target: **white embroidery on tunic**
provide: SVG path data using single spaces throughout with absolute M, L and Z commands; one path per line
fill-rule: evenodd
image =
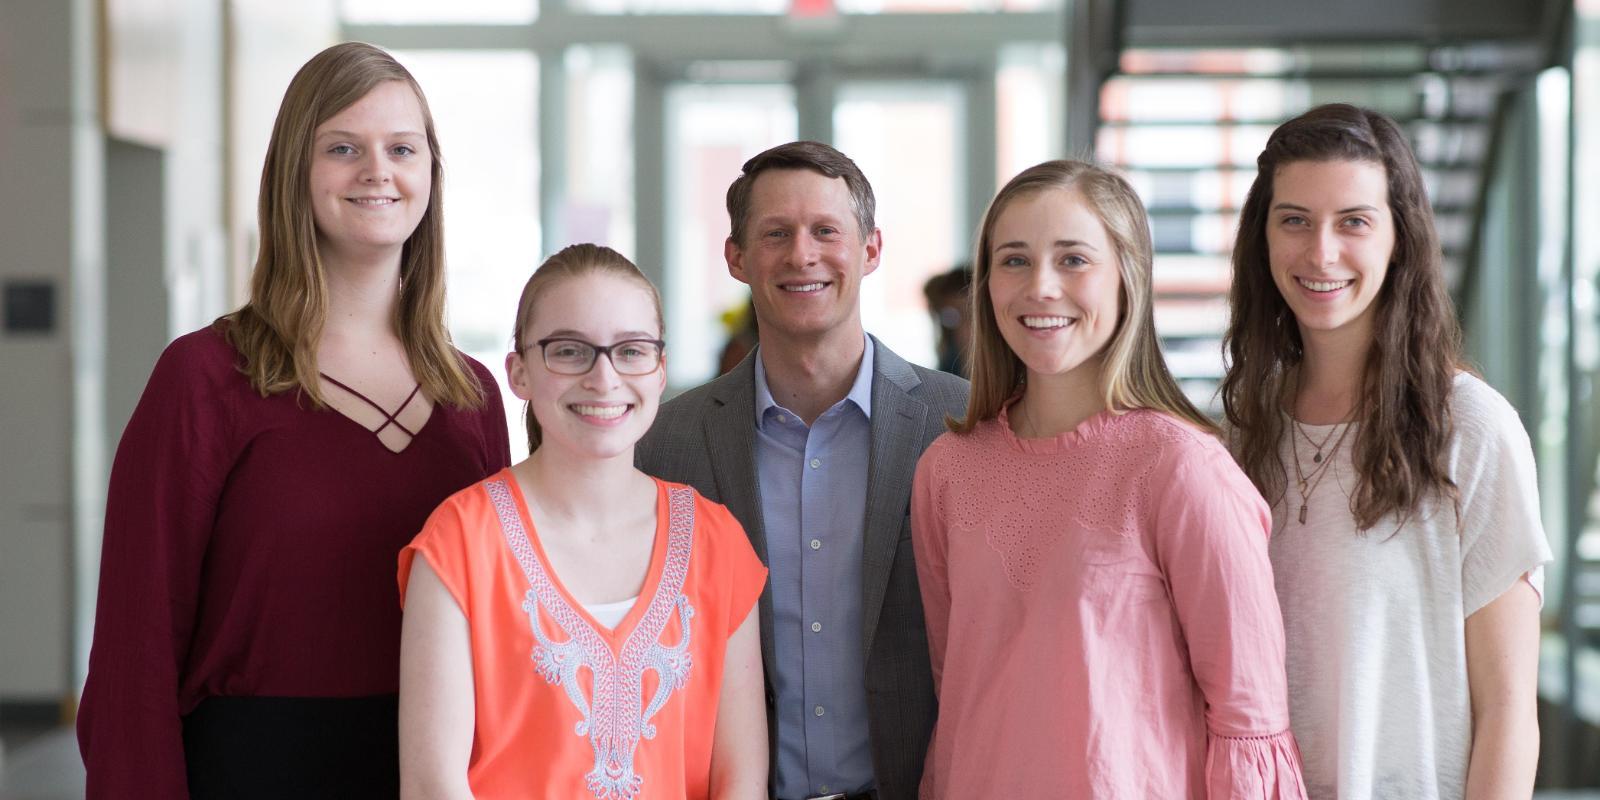
M 634 770 L 634 756 L 641 739 L 654 739 L 657 730 L 649 720 L 665 706 L 674 691 L 685 686 L 692 664 L 689 648 L 693 608 L 682 591 L 692 549 L 694 514 L 692 489 L 668 489 L 668 543 L 663 574 L 645 612 L 623 645 L 620 657 L 613 653 L 605 639 L 563 599 L 537 557 L 505 480 L 496 480 L 485 483 L 505 536 L 530 585 L 522 604 L 536 639 L 532 655 L 537 673 L 554 686 L 560 686 L 584 718 L 575 727 L 576 735 L 587 736 L 595 752 L 594 768 L 586 776 L 587 788 L 600 800 L 631 800 L 640 792 L 644 778 Z M 541 607 L 569 638 L 559 643 L 546 635 L 538 617 Z M 683 634 L 678 644 L 667 646 L 659 640 L 675 612 Z M 646 671 L 656 671 L 659 683 L 646 706 L 643 695 L 643 676 Z M 592 677 L 592 703 L 577 679 L 580 668 L 588 668 Z

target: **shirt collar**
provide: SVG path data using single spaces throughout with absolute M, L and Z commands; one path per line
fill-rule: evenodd
M 864 346 L 863 355 L 855 379 L 844 400 L 851 402 L 859 408 L 867 419 L 871 418 L 871 401 L 875 348 L 873 338 L 864 334 Z M 754 359 L 755 401 L 755 421 L 758 429 L 762 428 L 769 410 L 783 408 L 774 401 L 767 380 L 759 344 Z

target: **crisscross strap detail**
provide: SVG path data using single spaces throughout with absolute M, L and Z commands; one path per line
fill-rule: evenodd
M 324 372 L 319 372 L 320 377 L 365 402 L 385 416 L 386 422 L 370 432 L 376 435 L 391 425 L 397 428 L 413 438 L 417 437 L 417 432 L 410 430 L 396 419 L 404 410 L 420 391 L 420 382 L 416 385 L 401 404 L 391 413 L 386 410 L 379 404 L 353 388 L 335 379 Z

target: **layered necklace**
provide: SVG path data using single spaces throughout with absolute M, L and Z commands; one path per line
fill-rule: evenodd
M 1297 418 L 1291 414 L 1291 424 L 1295 430 L 1290 436 L 1297 483 L 1297 489 L 1301 499 L 1298 515 L 1298 522 L 1303 525 L 1307 521 L 1309 500 L 1333 463 L 1335 455 L 1352 426 L 1349 419 L 1337 424 L 1318 442 L 1307 433 Z M 1314 448 L 1313 466 L 1308 474 L 1303 468 L 1298 450 L 1298 440 L 1303 437 L 1310 447 Z M 1299 380 L 1297 374 L 1295 395 L 1298 399 Z M 1331 449 L 1326 448 L 1331 439 L 1332 445 Z

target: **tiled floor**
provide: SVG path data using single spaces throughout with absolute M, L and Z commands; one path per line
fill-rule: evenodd
M 79 757 L 75 735 L 71 728 L 62 728 L 19 742 L 8 741 L 0 763 L 0 800 L 77 800 L 84 796 L 84 780 L 82 763 Z

